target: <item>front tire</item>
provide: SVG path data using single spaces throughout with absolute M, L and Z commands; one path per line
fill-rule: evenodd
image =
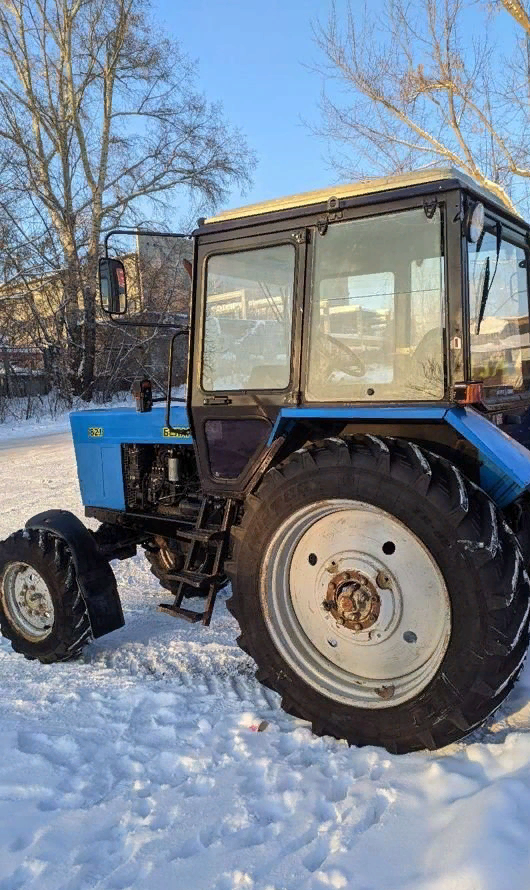
M 529 586 L 517 541 L 492 501 L 448 462 L 408 442 L 364 436 L 347 440 L 333 439 L 303 449 L 266 474 L 256 494 L 248 498 L 241 525 L 233 530 L 233 558 L 227 567 L 234 588 L 230 607 L 241 627 L 240 645 L 258 662 L 258 678 L 281 694 L 284 709 L 311 721 L 314 732 L 347 739 L 351 744 L 379 744 L 394 752 L 438 748 L 460 739 L 485 720 L 504 701 L 522 666 L 528 642 Z
M 77 583 L 76 573 L 70 550 L 62 539 L 48 532 L 35 530 L 20 530 L 0 544 L 0 630 L 3 636 L 10 640 L 13 650 L 43 663 L 66 661 L 79 655 L 84 647 L 92 638 L 89 616 Z

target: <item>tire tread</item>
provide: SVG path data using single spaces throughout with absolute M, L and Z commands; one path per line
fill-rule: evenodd
M 6 615 L 0 597 L 0 631 L 4 637 L 10 640 L 13 650 L 31 660 L 37 660 L 46 664 L 71 660 L 79 656 L 85 646 L 92 638 L 92 631 L 86 605 L 80 593 L 72 557 L 67 544 L 51 533 L 41 530 L 21 530 L 16 532 L 0 544 L 0 577 L 6 564 L 17 559 L 31 559 L 31 555 L 37 551 L 48 574 L 55 579 L 56 584 L 61 590 L 60 605 L 61 619 L 50 636 L 37 645 L 18 634 Z M 56 611 L 59 607 L 59 603 L 54 603 Z

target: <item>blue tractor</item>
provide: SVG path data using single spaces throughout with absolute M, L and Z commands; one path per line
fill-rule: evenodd
M 242 630 L 237 642 L 257 662 L 257 679 L 279 693 L 285 710 L 311 722 L 314 732 L 401 752 L 440 747 L 463 737 L 495 711 L 512 689 L 525 658 L 529 635 L 530 454 L 525 445 L 530 394 L 529 261 L 530 227 L 471 179 L 453 169 L 432 169 L 249 206 L 202 221 L 193 235 L 191 323 L 172 335 L 190 337 L 186 403 L 172 399 L 172 351 L 165 404 L 153 404 L 149 380 L 140 383 L 136 408 L 76 412 L 70 416 L 85 514 L 101 522 L 95 533 L 66 511 L 40 513 L 0 545 L 0 626 L 16 651 L 45 663 L 75 658 L 87 642 L 124 624 L 110 560 L 129 558 L 142 546 L 155 574 L 170 595 L 160 608 L 169 615 L 209 625 L 217 591 L 231 581 L 229 608 Z M 100 262 L 101 303 L 114 324 L 128 324 L 126 265 L 107 255 Z

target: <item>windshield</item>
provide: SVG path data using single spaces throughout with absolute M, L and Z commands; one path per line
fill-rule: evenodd
M 320 401 L 399 400 L 442 400 L 444 393 L 444 276 L 442 246 L 441 212 L 438 207 L 430 220 L 420 208 L 411 210 L 335 224 L 329 227 L 324 236 L 316 235 L 307 398 Z
M 498 257 L 495 231 L 486 230 L 483 237 L 475 244 L 468 245 L 470 296 L 471 375 L 473 380 L 482 380 L 486 386 L 507 387 L 514 392 L 528 389 L 530 381 L 530 347 L 528 309 L 527 263 L 525 250 L 503 238 Z

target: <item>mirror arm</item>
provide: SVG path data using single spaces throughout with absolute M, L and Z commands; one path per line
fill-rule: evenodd
M 104 236 L 104 246 L 105 258 L 109 260 L 108 247 L 109 238 L 115 235 L 140 235 L 173 238 L 191 238 L 191 233 L 168 233 L 152 230 L 144 230 L 132 227 L 130 228 L 112 229 Z M 175 324 L 168 323 L 142 322 L 119 320 L 119 317 L 112 313 L 108 313 L 109 319 L 109 323 L 122 327 L 138 327 L 151 329 L 153 328 L 170 329 L 174 330 Z
M 151 329 L 169 329 L 174 331 L 177 326 L 177 323 L 160 322 L 149 322 L 145 321 L 143 322 L 119 320 L 119 316 L 108 312 L 109 321 L 108 323 L 121 327 L 133 327 Z M 187 333 L 189 329 L 187 327 L 176 333 Z
M 111 236 L 118 235 L 139 235 L 176 238 L 189 238 L 192 236 L 188 233 L 168 233 L 157 231 L 137 229 L 138 228 L 122 229 L 114 229 L 109 231 L 104 238 L 104 244 L 105 258 L 109 258 L 108 251 L 108 241 Z

